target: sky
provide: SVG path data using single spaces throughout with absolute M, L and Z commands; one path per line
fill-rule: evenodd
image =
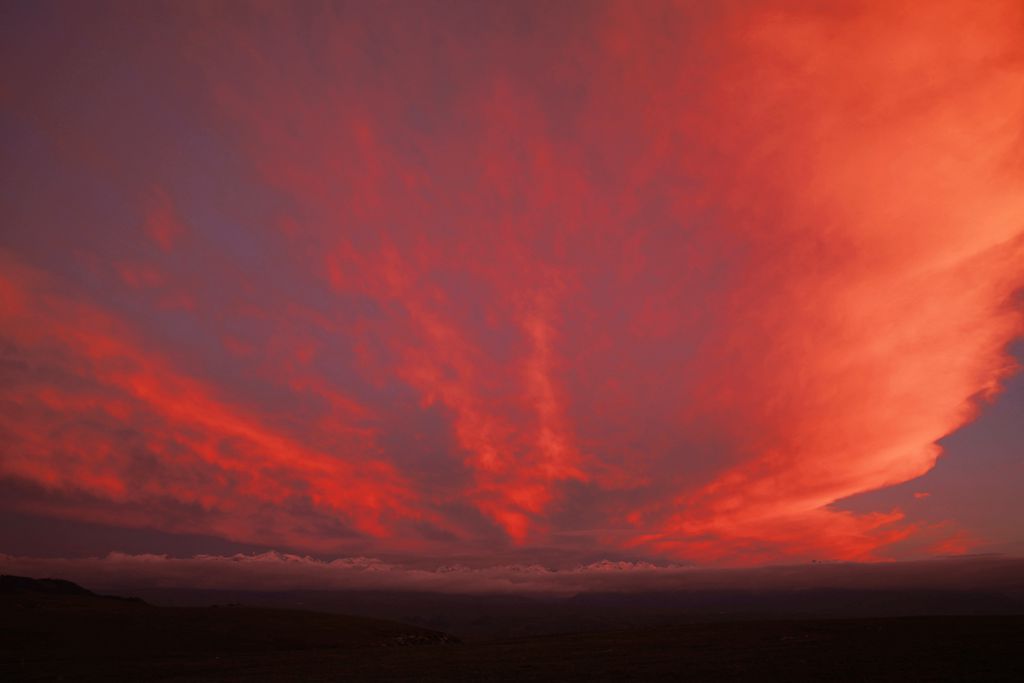
M 0 547 L 3 558 L 260 557 L 271 549 L 320 563 L 343 557 L 427 567 L 457 558 L 473 567 L 630 561 L 665 566 L 751 566 L 820 560 L 868 562 L 978 553 L 1024 554 L 1024 202 L 1024 5 L 1013 0 L 916 2 L 476 2 L 4 2 L 0 14 Z

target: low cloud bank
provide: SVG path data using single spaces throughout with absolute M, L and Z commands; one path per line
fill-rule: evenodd
M 0 555 L 0 573 L 70 579 L 95 590 L 120 590 L 146 588 L 176 588 L 267 591 L 304 590 L 356 590 L 421 591 L 451 594 L 493 594 L 508 593 L 566 595 L 591 592 L 637 593 L 654 591 L 855 589 L 860 590 L 982 590 L 1024 596 L 1024 558 L 991 555 L 938 558 L 924 561 L 877 563 L 828 563 L 731 569 L 605 561 L 558 570 L 538 565 L 502 565 L 478 568 L 457 564 L 427 569 L 410 567 L 366 557 L 343 558 L 327 561 L 304 556 L 270 552 L 261 554 L 224 556 L 204 555 L 176 559 L 165 555 L 112 553 L 102 558 L 37 558 Z

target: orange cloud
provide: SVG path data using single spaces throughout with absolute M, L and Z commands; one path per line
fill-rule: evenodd
M 747 398 L 723 394 L 714 405 L 718 411 L 742 411 L 745 421 L 760 426 L 759 441 L 749 458 L 676 500 L 682 511 L 669 518 L 667 537 L 712 535 L 711 556 L 726 556 L 752 542 L 802 554 L 811 543 L 838 557 L 865 557 L 892 538 L 875 517 L 857 518 L 829 510 L 828 504 L 846 496 L 912 479 L 930 470 L 939 452 L 935 442 L 976 415 L 975 396 L 992 394 L 1014 368 L 1004 346 L 1022 332 L 1021 313 L 1009 304 L 1011 293 L 1022 285 L 1024 196 L 1014 150 L 1018 150 L 1024 63 L 1016 36 L 1020 7 L 994 2 L 979 13 L 972 4 L 947 3 L 931 12 L 862 6 L 833 16 L 796 10 L 754 12 L 735 18 L 734 58 L 750 70 L 737 69 L 721 105 L 739 138 L 752 141 L 743 165 L 736 168 L 735 184 L 771 195 L 771 229 L 749 236 L 761 254 L 733 295 L 735 326 L 725 335 L 721 352 L 742 367 Z
M 1019 2 L 942 2 L 927 9 L 856 1 L 835 7 L 769 0 L 744 6 L 614 2 L 564 11 L 541 4 L 440 6 L 428 16 L 413 8 L 270 6 L 253 9 L 251 22 L 217 6 L 196 14 L 168 8 L 146 46 L 124 41 L 120 25 L 143 19 L 129 11 L 79 29 L 112 47 L 88 62 L 57 51 L 40 87 L 16 86 L 43 143 L 17 150 L 26 173 L 4 209 L 12 227 L 0 280 L 1 339 L 12 349 L 0 473 L 54 493 L 35 512 L 112 519 L 131 508 L 138 524 L 308 550 L 365 544 L 398 552 L 490 552 L 545 547 L 737 564 L 811 558 L 878 559 L 894 544 L 964 550 L 985 533 L 959 527 L 944 541 L 910 509 L 839 510 L 836 501 L 917 478 L 935 465 L 941 438 L 971 421 L 1017 369 L 1006 348 L 1023 333 L 1024 239 L 1020 121 L 1024 119 L 1024 53 Z M 57 126 L 81 67 L 94 75 L 99 92 Z M 60 140 L 93 140 L 103 152 L 101 179 L 93 155 L 59 154 Z M 157 86 L 137 83 L 119 70 L 122 63 L 145 65 Z M 132 106 L 106 105 L 119 92 Z

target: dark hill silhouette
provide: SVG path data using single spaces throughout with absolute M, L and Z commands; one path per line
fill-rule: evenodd
M 96 595 L 90 591 L 70 581 L 59 579 L 35 579 L 26 577 L 9 575 L 0 575 L 0 595 L 23 594 L 70 595 Z
M 444 633 L 385 620 L 308 611 L 241 606 L 237 604 L 190 607 L 156 606 L 140 600 L 98 595 L 70 581 L 4 576 L 0 584 L 0 680 L 81 675 L 103 677 L 148 678 L 166 661 L 173 667 L 208 662 L 321 650 L 377 649 L 448 644 L 458 640 Z
M 499 681 L 686 680 L 890 681 L 925 680 L 1024 681 L 1024 615 L 935 616 L 890 618 L 776 619 L 738 617 L 746 603 L 734 594 L 705 596 L 707 605 L 697 596 L 636 596 L 595 594 L 559 602 L 501 597 L 502 610 L 481 613 L 485 619 L 541 625 L 548 617 L 560 618 L 552 606 L 582 610 L 583 617 L 569 613 L 562 626 L 582 625 L 603 611 L 606 617 L 588 627 L 601 630 L 462 642 L 438 631 L 386 620 L 319 612 L 232 604 L 200 607 L 165 606 L 100 596 L 70 582 L 4 577 L 0 594 L 0 680 L 309 680 Z M 736 599 L 736 613 L 705 622 L 697 612 L 672 612 L 673 607 L 718 607 Z M 431 609 L 454 608 L 469 612 L 471 599 L 452 601 L 434 594 Z M 669 603 L 654 621 L 634 614 Z M 410 613 L 429 604 L 425 595 L 400 609 Z M 378 605 L 405 599 L 394 594 L 377 597 Z M 856 602 L 864 597 L 847 593 L 840 602 Z M 933 600 L 933 596 L 912 597 L 907 604 Z M 310 601 L 307 606 L 321 608 L 324 602 Z

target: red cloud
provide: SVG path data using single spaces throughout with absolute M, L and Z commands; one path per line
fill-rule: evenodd
M 387 518 L 421 518 L 413 489 L 388 463 L 321 452 L 290 435 L 272 430 L 265 416 L 249 414 L 220 400 L 205 383 L 175 371 L 164 359 L 139 347 L 124 327 L 102 311 L 53 291 L 53 284 L 42 275 L 4 258 L 0 281 L 7 296 L 2 320 L 7 342 L 18 348 L 23 360 L 48 369 L 53 379 L 43 384 L 26 375 L 4 388 L 5 399 L 15 408 L 4 415 L 2 426 L 9 448 L 0 466 L 3 475 L 34 482 L 50 490 L 80 492 L 117 503 L 131 503 L 158 508 L 164 499 L 201 508 L 211 514 L 197 530 L 213 530 L 227 537 L 290 544 L 322 544 L 325 539 L 306 537 L 287 524 L 280 526 L 271 518 L 269 528 L 251 528 L 255 505 L 282 505 L 299 496 L 315 508 L 346 520 L 355 530 L 375 537 L 391 534 Z M 147 515 L 140 525 L 163 525 L 163 520 Z
M 121 264 L 119 287 L 87 282 L 62 255 L 39 250 L 34 230 L 70 237 L 77 224 L 27 200 L 10 214 L 44 216 L 20 231 L 2 263 L 2 335 L 20 369 L 5 390 L 3 476 L 60 494 L 34 511 L 118 522 L 129 508 L 137 525 L 324 551 L 363 543 L 397 552 L 490 552 L 504 546 L 594 546 L 639 554 L 735 564 L 795 558 L 877 559 L 891 543 L 935 534 L 892 508 L 861 515 L 832 508 L 838 499 L 914 479 L 934 467 L 939 439 L 969 422 L 1016 369 L 1006 349 L 1024 330 L 1015 292 L 1024 286 L 1020 137 L 1024 70 L 1018 2 L 949 2 L 923 11 L 858 2 L 832 9 L 769 1 L 738 9 L 654 3 L 611 3 L 564 14 L 550 8 L 453 6 L 428 17 L 415 9 L 266 7 L 245 21 L 224 8 L 167 18 L 151 46 L 113 42 L 112 55 L 150 67 L 182 114 L 173 127 L 154 114 L 155 136 L 131 110 L 100 109 L 124 124 L 123 138 L 104 128 L 122 196 L 140 196 L 136 186 L 163 187 L 131 211 L 145 222 L 127 227 L 121 206 L 95 209 L 96 238 L 76 244 L 92 262 Z M 94 171 L 66 160 L 68 180 L 40 176 L 34 191 L 92 206 L 73 193 Z M 90 66 L 119 92 L 137 87 L 103 61 Z M 84 112 L 58 135 L 87 139 L 97 113 Z M 934 547 L 963 551 L 982 535 L 958 531 Z M 25 88 L 28 111 L 56 106 L 36 91 Z M 119 32 L 100 21 L 94 41 Z M 155 176 L 127 181 L 138 167 Z

